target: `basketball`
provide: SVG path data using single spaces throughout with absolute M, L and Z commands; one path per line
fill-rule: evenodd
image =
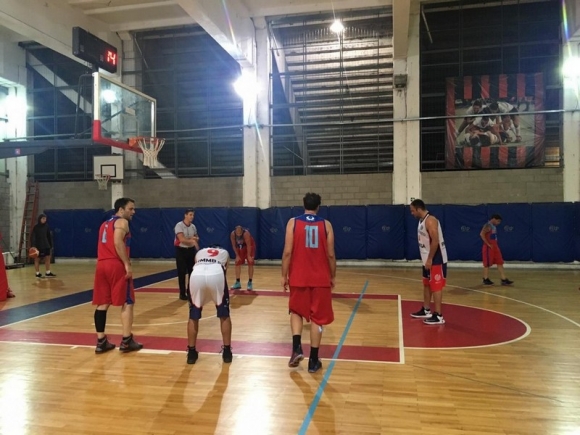
M 37 248 L 33 247 L 32 246 L 29 250 L 28 254 L 29 258 L 34 259 L 38 257 L 39 255 L 39 251 Z

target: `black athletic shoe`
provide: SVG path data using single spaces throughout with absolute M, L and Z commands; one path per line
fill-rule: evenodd
M 514 284 L 514 282 L 506 278 L 507 279 L 502 279 L 501 281 L 501 285 L 504 286 L 509 286 Z
M 416 318 L 426 318 L 431 317 L 432 314 L 429 308 L 422 307 L 419 311 L 412 313 L 411 312 L 411 317 Z
M 185 295 L 180 294 L 179 299 L 185 301 L 189 300 L 187 299 L 189 298 Z
M 55 274 L 51 272 L 47 272 L 46 274 L 45 272 L 45 277 L 49 278 L 56 277 L 56 274 Z
M 109 351 L 115 349 L 115 345 L 109 342 L 106 336 L 102 341 L 98 340 L 96 345 L 95 352 L 97 354 L 101 354 Z
M 322 368 L 322 364 L 320 360 L 318 359 L 316 360 L 309 360 L 308 367 L 308 372 L 311 373 L 315 373 L 318 371 Z
M 38 278 L 43 278 L 43 275 L 41 273 L 37 272 L 36 274 L 35 272 L 35 277 Z
M 294 349 L 292 353 L 291 357 L 289 361 L 288 366 L 293 368 L 299 366 L 299 364 L 304 358 L 302 347 L 297 348 L 299 349 Z
M 445 324 L 445 321 L 442 315 L 435 312 L 434 312 L 432 316 L 428 318 L 423 320 L 424 323 L 428 325 L 434 325 Z
M 226 348 L 225 346 L 222 346 L 222 358 L 224 363 L 231 363 L 233 359 L 233 355 L 232 353 L 231 346 Z
M 485 278 L 483 279 L 482 280 L 482 284 L 485 286 L 493 286 L 494 284 L 489 278 Z
M 199 354 L 197 350 L 194 348 L 190 348 L 188 345 L 187 360 L 187 364 L 195 364 L 198 359 Z
M 142 344 L 137 342 L 133 339 L 133 335 L 131 335 L 129 339 L 130 340 L 122 340 L 119 349 L 120 351 L 125 353 L 127 352 L 138 351 L 142 349 L 143 345 Z

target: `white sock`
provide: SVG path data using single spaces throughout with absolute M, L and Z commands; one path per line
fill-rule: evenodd
M 51 272 L 52 271 L 48 270 L 47 269 L 46 274 L 50 274 Z

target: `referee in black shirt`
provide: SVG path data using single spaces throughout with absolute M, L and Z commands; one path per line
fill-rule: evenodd
M 199 248 L 199 239 L 196 227 L 193 223 L 194 213 L 194 209 L 186 209 L 184 215 L 184 219 L 176 224 L 175 229 L 175 238 L 174 243 L 176 251 L 176 263 L 178 275 L 178 280 L 180 292 L 180 300 L 188 300 L 189 275 L 190 276 L 194 265 L 195 255 Z

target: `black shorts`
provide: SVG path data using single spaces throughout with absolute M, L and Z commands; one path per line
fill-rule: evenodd
M 48 249 L 39 249 L 39 258 L 43 258 L 51 255 L 51 248 L 46 248 Z

